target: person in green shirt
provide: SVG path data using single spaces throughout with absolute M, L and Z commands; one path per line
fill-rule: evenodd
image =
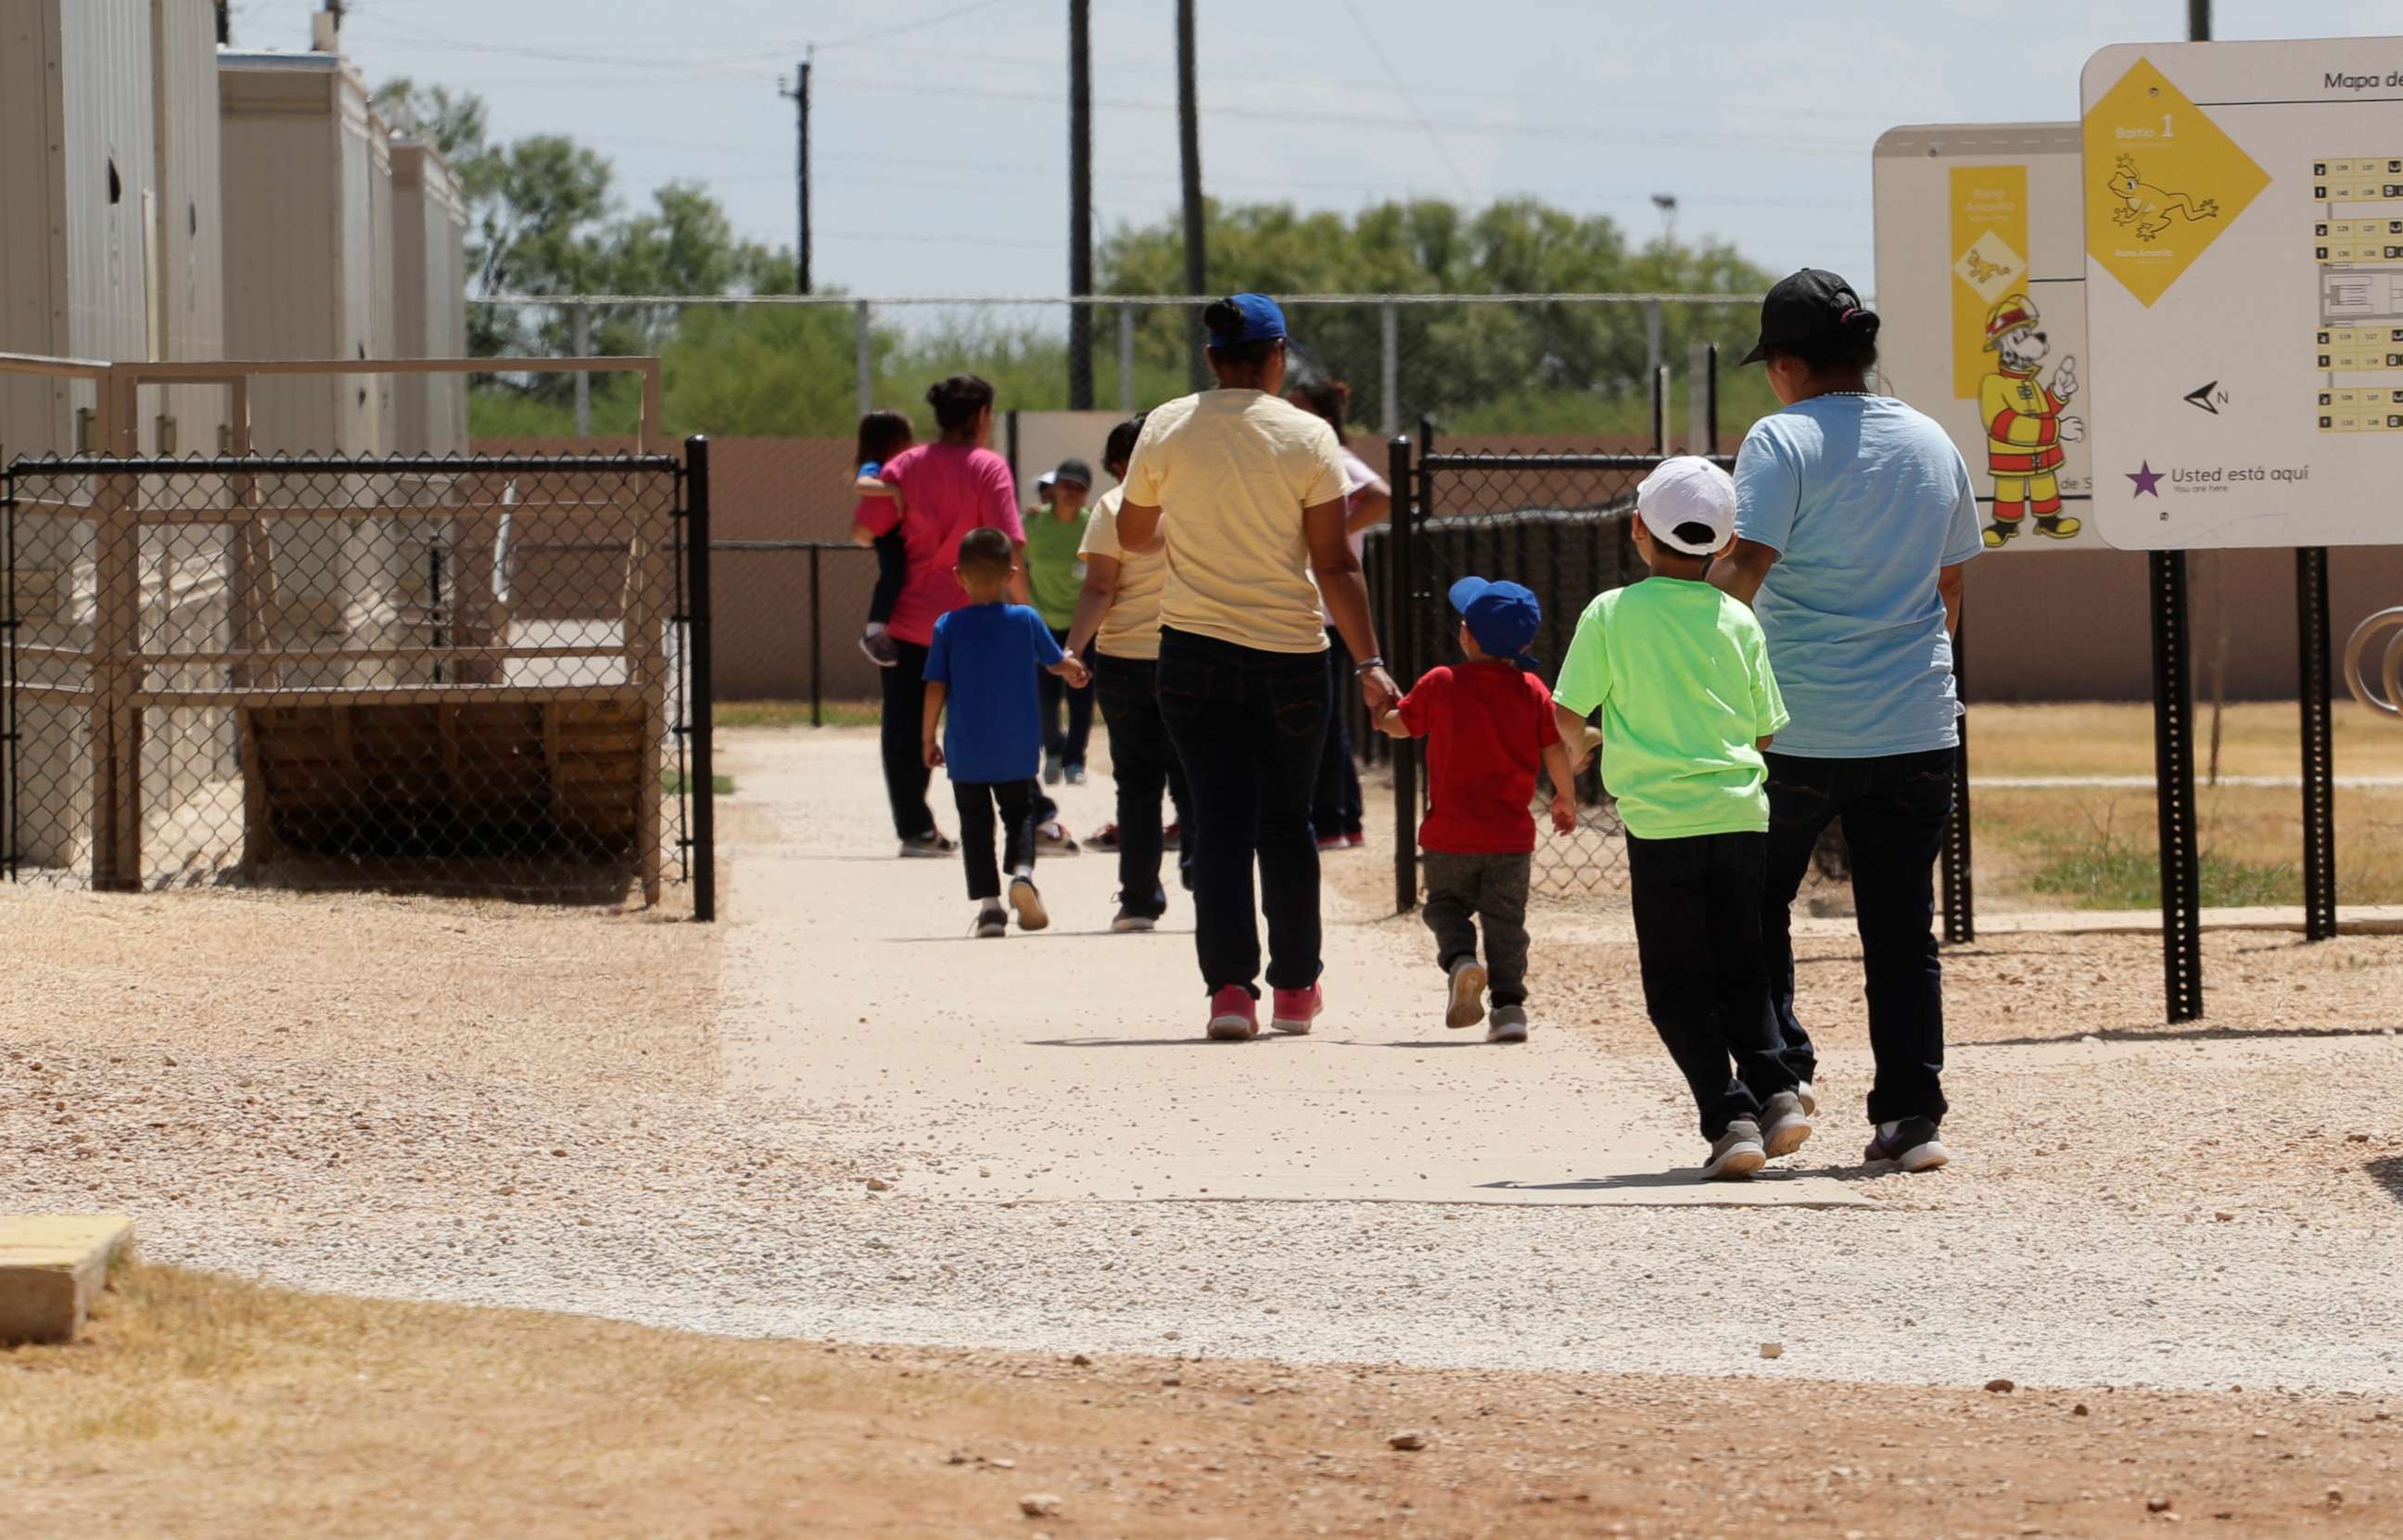
M 1033 604 L 1058 642 L 1064 645 L 1083 585 L 1084 573 L 1079 551 L 1090 518 L 1086 506 L 1093 477 L 1087 462 L 1070 457 L 1036 483 L 1044 506 L 1027 515 L 1025 558 Z M 1041 675 L 1045 742 L 1044 781 L 1048 784 L 1081 784 L 1085 779 L 1085 759 L 1091 728 L 1094 697 L 1090 684 L 1073 689 L 1056 675 Z M 1063 697 L 1067 718 L 1064 732 L 1060 720 Z
M 1769 821 L 1764 749 L 1788 720 L 1768 658 L 1765 636 L 1749 608 L 1704 581 L 1711 559 L 1730 543 L 1737 506 L 1733 479 L 1705 459 L 1685 455 L 1665 461 L 1639 487 L 1632 539 L 1652 576 L 1640 583 L 1598 595 L 1582 614 L 1553 693 L 1563 740 L 1589 744 L 1588 721 L 1600 713 L 1603 778 L 1625 826 L 1640 967 L 1648 1014 L 1694 1095 L 1710 1152 L 1702 1171 L 1706 1180 L 1743 1176 L 1799 1148 L 1813 1131 L 1794 1073 L 1782 1060 L 1763 954 L 1760 914 Z

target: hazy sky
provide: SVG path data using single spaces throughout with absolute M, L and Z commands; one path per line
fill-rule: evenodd
M 1898 123 L 2074 118 L 2081 63 L 2104 44 L 2184 36 L 2187 7 L 2175 0 L 2021 0 L 2010 6 L 1917 0 L 1199 0 L 1204 187 L 1215 197 L 1345 210 L 1410 193 L 1481 201 L 1519 193 L 1615 218 L 1640 236 L 1660 229 L 1653 193 L 1676 196 L 1680 234 L 1722 236 L 1773 270 L 1817 264 L 1871 280 L 1870 145 Z M 1065 291 L 1065 3 L 1044 0 L 352 0 L 346 48 L 372 82 L 400 74 L 481 92 L 500 136 L 564 132 L 610 156 L 628 201 L 672 177 L 707 183 L 744 233 L 789 243 L 794 228 L 792 104 L 777 96 L 777 78 L 814 42 L 813 178 L 816 281 L 864 294 L 1054 294 Z M 1096 207 L 1100 227 L 1160 219 L 1177 206 L 1172 0 L 1093 0 Z M 2393 0 L 2221 0 L 2220 37 L 2366 35 L 2393 26 Z M 314 0 L 234 0 L 238 46 L 304 48 Z

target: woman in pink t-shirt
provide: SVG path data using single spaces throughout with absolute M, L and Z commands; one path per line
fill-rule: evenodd
M 885 777 L 902 857 L 953 855 L 954 843 L 938 831 L 926 798 L 931 772 L 922 759 L 921 734 L 925 686 L 924 674 L 936 620 L 967 602 L 952 572 L 961 537 L 979 526 L 1000 529 L 1021 552 L 1025 539 L 1011 473 L 1006 461 L 990 450 L 994 388 L 975 375 L 956 375 L 935 384 L 926 395 L 940 430 L 938 440 L 906 450 L 882 465 L 879 478 L 900 490 L 902 511 L 895 511 L 892 499 L 864 498 L 854 520 L 874 535 L 899 526 L 904 541 L 905 578 L 887 627 L 898 656 L 896 665 L 881 671 L 882 689 L 882 749 Z M 1009 588 L 1013 603 L 1028 602 L 1022 568 Z

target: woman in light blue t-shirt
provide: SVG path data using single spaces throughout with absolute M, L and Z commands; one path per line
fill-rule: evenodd
M 1738 540 L 1711 580 L 1756 608 L 1793 722 L 1768 756 L 1771 817 L 1764 904 L 1764 941 L 1786 1059 L 1814 1105 L 1815 1051 L 1797 1015 L 1788 914 L 1821 834 L 1839 820 L 1850 853 L 1876 1075 L 1868 1096 L 1871 1158 L 1928 1171 L 1950 1158 L 1938 1131 L 1944 1114 L 1941 975 L 1934 927 L 1933 871 L 1951 813 L 1960 708 L 1952 673 L 1952 632 L 1958 620 L 1963 564 L 1983 550 L 1974 487 L 1959 452 L 1937 423 L 1901 402 L 1868 389 L 1880 321 L 1837 274 L 1806 269 L 1779 283 L 1763 301 L 1760 340 L 1744 363 L 1762 362 L 1784 409 L 1755 424 L 1737 457 Z

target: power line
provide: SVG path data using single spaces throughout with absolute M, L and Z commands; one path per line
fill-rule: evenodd
M 1827 156 L 1858 156 L 1863 146 L 1855 140 L 1801 140 L 1784 138 L 1766 146 L 1758 138 L 1690 134 L 1640 135 L 1551 123 L 1501 123 L 1487 121 L 1430 119 L 1308 110 L 1213 106 L 1212 116 L 1361 128 L 1422 128 L 1431 125 L 1452 132 L 1508 138 L 1521 137 L 1583 143 L 1733 151 L 1756 155 L 1775 151 Z M 1055 105 L 1064 103 L 1064 94 L 1021 89 L 983 88 L 947 83 L 938 88 L 940 95 Z M 926 82 L 838 77 L 827 84 L 834 90 L 903 93 L 924 97 L 933 89 Z M 1174 103 L 1135 99 L 1096 99 L 1095 105 L 1121 110 L 1175 112 Z
M 822 50 L 828 50 L 882 39 L 967 16 L 1001 4 L 1003 0 L 976 0 L 976 2 L 951 10 L 840 39 L 814 45 Z
M 1408 87 L 1386 54 L 1375 35 L 1361 17 L 1352 0 L 1342 0 L 1343 7 L 1405 105 L 1418 121 L 1439 158 L 1451 172 L 1464 198 L 1473 200 L 1474 192 L 1466 177 L 1432 124 L 1418 107 Z

